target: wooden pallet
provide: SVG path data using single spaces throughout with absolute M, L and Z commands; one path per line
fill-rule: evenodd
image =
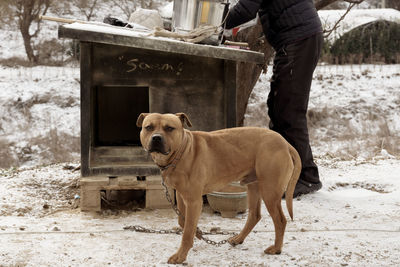
M 164 188 L 161 184 L 161 176 L 148 176 L 144 177 L 130 176 L 90 176 L 80 178 L 81 192 L 81 211 L 101 211 L 101 191 L 106 190 L 146 190 L 145 208 L 170 208 L 171 204 L 167 201 Z M 174 191 L 169 188 L 169 192 L 172 198 L 174 198 Z

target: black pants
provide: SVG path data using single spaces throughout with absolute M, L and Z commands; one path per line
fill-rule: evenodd
M 307 113 L 312 76 L 320 55 L 323 40 L 321 34 L 317 34 L 306 39 L 286 45 L 277 51 L 274 59 L 273 74 L 271 82 L 271 90 L 269 94 L 267 102 L 268 108 L 268 114 L 270 118 L 270 129 L 278 132 L 297 150 L 301 158 L 302 164 L 302 171 L 300 177 L 302 180 L 313 183 L 319 183 L 319 175 L 317 166 L 314 162 L 311 148 L 309 142 L 306 113 Z

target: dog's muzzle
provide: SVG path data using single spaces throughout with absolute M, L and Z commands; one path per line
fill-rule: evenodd
M 160 134 L 153 134 L 151 138 L 149 147 L 148 152 L 150 153 L 154 152 L 159 153 L 166 155 L 170 154 L 168 153 L 170 152 L 166 150 L 164 137 Z

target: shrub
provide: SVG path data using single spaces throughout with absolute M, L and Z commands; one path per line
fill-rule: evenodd
M 343 35 L 342 37 L 335 41 L 330 50 L 332 57 L 338 59 L 338 63 L 372 63 L 376 62 L 393 63 L 398 63 L 400 52 L 400 24 L 393 22 L 382 20 L 377 20 L 357 27 Z
M 54 65 L 58 66 L 62 65 L 63 61 L 64 61 L 65 49 L 63 45 L 58 39 L 53 38 L 51 39 L 42 41 L 39 46 L 39 60 L 40 64 L 49 65 Z

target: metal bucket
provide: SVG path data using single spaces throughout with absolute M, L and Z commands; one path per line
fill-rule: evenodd
M 204 25 L 220 26 L 223 20 L 225 12 L 227 12 L 229 5 L 228 0 L 174 0 L 173 11 L 173 16 L 172 20 L 173 26 L 173 31 L 178 32 L 187 32 L 199 27 L 199 26 Z

